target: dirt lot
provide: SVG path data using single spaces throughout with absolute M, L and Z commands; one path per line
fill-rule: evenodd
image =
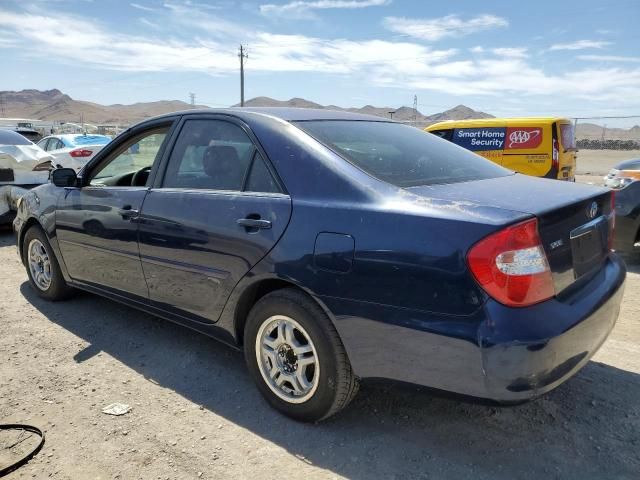
M 609 150 L 581 150 L 578 152 L 577 165 L 577 175 L 592 175 L 601 177 L 607 174 L 610 169 L 619 162 L 629 159 L 640 158 L 640 150 L 621 151 Z
M 302 425 L 282 417 L 266 406 L 248 377 L 241 354 L 196 333 L 99 297 L 81 293 L 71 301 L 53 304 L 42 301 L 30 289 L 24 269 L 17 258 L 12 234 L 0 231 L 0 422 L 30 422 L 46 430 L 47 444 L 37 457 L 7 478 L 107 479 L 264 478 L 475 478 L 638 479 L 640 463 L 640 262 L 629 260 L 629 276 L 620 320 L 603 348 L 577 376 L 547 396 L 519 407 L 499 408 L 438 397 L 425 389 L 381 383 L 365 383 L 358 397 L 344 413 L 319 425 Z M 134 407 L 128 414 L 116 418 L 101 413 L 103 406 L 121 401 Z

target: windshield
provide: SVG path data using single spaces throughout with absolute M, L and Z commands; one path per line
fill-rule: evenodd
M 511 172 L 469 151 L 414 127 L 390 122 L 329 120 L 327 121 L 304 121 L 294 122 L 297 126 L 358 167 L 377 178 L 400 187 L 461 182 L 509 175 Z
M 64 143 L 68 143 L 70 147 L 76 146 L 91 145 L 105 145 L 112 141 L 110 137 L 103 135 L 77 135 Z

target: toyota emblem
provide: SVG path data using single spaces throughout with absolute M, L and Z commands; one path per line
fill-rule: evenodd
M 588 218 L 591 219 L 595 218 L 598 212 L 598 207 L 597 202 L 593 201 L 587 211 Z

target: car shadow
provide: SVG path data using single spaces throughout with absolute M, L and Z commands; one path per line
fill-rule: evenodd
M 640 375 L 597 362 L 590 362 L 576 377 L 549 394 L 533 402 L 513 407 L 500 407 L 470 403 L 435 395 L 427 389 L 379 381 L 365 382 L 354 402 L 341 414 L 317 425 L 301 424 L 279 415 L 263 401 L 245 369 L 243 355 L 205 336 L 103 298 L 83 293 L 66 302 L 51 303 L 41 300 L 25 281 L 20 287 L 21 294 L 46 317 L 89 344 L 83 351 L 68 353 L 77 362 L 83 362 L 102 351 L 141 374 L 149 381 L 168 389 L 285 449 L 291 454 L 334 474 L 355 479 L 386 478 L 538 478 L 546 475 L 555 478 L 635 478 L 640 467 L 640 410 L 637 400 L 640 396 Z M 0 234 L 0 245 L 6 245 L 4 236 Z
M 542 399 L 521 406 L 505 408 L 471 404 L 435 396 L 425 389 L 377 381 L 365 384 L 353 403 L 340 415 L 319 425 L 307 425 L 294 422 L 272 411 L 259 396 L 246 371 L 242 354 L 200 334 L 99 297 L 84 293 L 65 303 L 48 303 L 39 299 L 26 282 L 21 285 L 22 293 L 30 303 L 51 320 L 89 343 L 88 347 L 73 356 L 76 362 L 83 362 L 100 352 L 105 352 L 160 386 L 171 389 L 193 402 L 275 443 L 309 462 L 346 477 L 360 479 L 392 477 L 397 469 L 415 479 L 428 472 L 435 474 L 430 465 L 444 466 L 456 476 L 487 475 L 512 478 L 515 472 L 534 477 L 563 472 L 570 478 L 591 474 L 596 478 L 608 477 L 613 467 L 618 479 L 626 473 L 632 478 L 633 463 L 627 464 L 625 454 L 638 459 L 638 413 L 637 400 L 640 396 L 640 375 L 591 361 L 577 377 Z M 603 464 L 599 455 L 601 427 L 606 421 L 607 436 L 616 436 L 616 448 L 608 452 L 611 456 Z M 565 458 L 567 448 L 584 456 Z

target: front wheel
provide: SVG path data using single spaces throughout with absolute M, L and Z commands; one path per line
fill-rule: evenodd
M 295 289 L 283 289 L 269 294 L 258 301 L 249 314 L 245 328 L 245 357 L 250 372 L 259 389 L 270 405 L 286 415 L 298 420 L 311 422 L 323 420 L 344 408 L 357 393 L 358 381 L 353 373 L 343 345 L 334 326 L 323 310 L 305 294 Z
M 47 238 L 42 229 L 37 226 L 33 226 L 25 233 L 22 250 L 24 257 L 24 263 L 26 267 L 30 283 L 32 287 L 38 295 L 48 300 L 54 301 L 66 299 L 72 294 L 73 290 L 65 281 L 56 258 L 54 254 Z

